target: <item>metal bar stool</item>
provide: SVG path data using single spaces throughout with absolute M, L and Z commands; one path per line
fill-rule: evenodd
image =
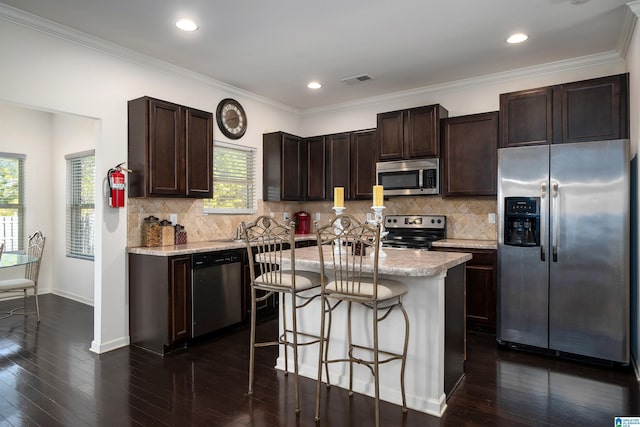
M 295 229 L 292 222 L 289 226 L 281 224 L 269 216 L 261 216 L 249 224 L 242 223 L 241 228 L 248 252 L 251 280 L 251 312 L 249 385 L 248 396 L 253 395 L 254 381 L 255 348 L 276 345 L 285 345 L 285 376 L 288 372 L 288 346 L 292 347 L 294 355 L 294 363 L 296 406 L 296 413 L 299 413 L 298 346 L 320 343 L 319 335 L 298 332 L 297 311 L 307 306 L 320 295 L 319 290 L 321 279 L 321 273 L 295 270 Z M 284 294 L 281 306 L 283 323 L 282 328 L 283 333 L 274 341 L 256 342 L 255 330 L 256 326 L 256 304 L 269 298 L 274 293 Z M 282 253 L 290 249 L 291 265 L 289 269 L 282 269 Z M 287 310 L 286 294 L 290 295 L 292 306 Z M 290 329 L 287 324 L 287 316 L 291 315 L 292 323 Z M 257 290 L 267 292 L 258 297 Z M 254 260 L 259 266 L 259 272 L 254 265 Z M 298 342 L 301 336 L 304 342 Z
M 339 215 L 327 225 L 317 228 L 318 245 L 323 277 L 321 292 L 323 306 L 329 306 L 329 313 L 343 302 L 347 303 L 348 354 L 345 358 L 327 359 L 331 325 L 330 321 L 326 337 L 320 343 L 315 421 L 319 421 L 321 393 L 321 367 L 323 363 L 349 362 L 349 394 L 353 394 L 353 363 L 366 366 L 373 373 L 375 392 L 375 425 L 380 426 L 380 389 L 379 385 L 380 365 L 398 360 L 401 364 L 400 377 L 403 414 L 407 412 L 404 378 L 409 334 L 409 320 L 401 300 L 408 290 L 406 285 L 397 281 L 378 278 L 378 267 L 380 243 L 380 225 L 363 224 L 356 217 L 346 215 Z M 401 353 L 379 349 L 378 326 L 394 309 L 399 309 L 404 316 L 404 345 Z M 354 344 L 353 340 L 352 321 L 352 306 L 355 302 L 371 310 L 372 316 L 373 345 Z M 324 337 L 325 314 L 328 310 L 322 310 L 321 329 L 321 336 Z M 327 374 L 327 388 L 331 384 Z

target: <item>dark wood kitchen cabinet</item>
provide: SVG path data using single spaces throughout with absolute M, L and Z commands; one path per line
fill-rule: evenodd
M 433 250 L 439 251 L 471 253 L 473 258 L 466 263 L 465 271 L 466 275 L 466 316 L 468 328 L 485 330 L 495 332 L 496 323 L 497 291 L 497 251 L 488 249 L 467 249 L 434 247 Z
M 546 87 L 513 92 L 500 95 L 500 124 L 501 128 L 500 147 L 562 143 L 629 138 L 629 118 L 628 73 L 610 76 Z
M 440 142 L 440 125 L 439 120 L 448 116 L 448 111 L 438 104 L 396 111 L 381 113 L 377 114 L 377 138 L 378 160 L 383 161 L 422 158 L 438 157 Z
M 351 134 L 350 155 L 351 172 L 350 173 L 350 185 L 349 198 L 354 200 L 359 199 L 372 199 L 373 193 L 373 187 L 376 183 L 376 163 L 377 159 L 376 140 L 376 129 L 367 129 L 369 130 L 356 131 Z
M 326 166 L 325 141 L 324 137 L 320 136 L 318 137 L 304 138 L 307 153 L 306 160 L 306 200 L 313 201 L 318 201 L 325 200 L 326 196 Z
M 131 344 L 162 354 L 177 348 L 184 347 L 191 336 L 191 305 L 190 301 L 191 259 L 190 255 L 168 257 L 136 254 L 129 254 L 129 304 L 130 334 Z
M 305 200 L 304 188 L 306 180 L 306 167 L 304 163 L 307 145 L 302 142 L 302 138 L 282 132 L 263 134 L 263 201 L 296 201 Z
M 441 165 L 443 182 L 442 189 L 443 196 L 495 196 L 497 192 L 497 156 L 499 127 L 498 122 L 498 111 L 448 118 L 441 121 L 442 127 Z
M 326 165 L 327 169 L 326 178 L 326 192 L 327 198 L 333 198 L 333 187 L 343 187 L 345 190 L 345 198 L 350 199 L 349 193 L 351 176 L 350 173 L 350 149 L 351 133 L 340 133 L 325 136 L 326 154 Z
M 128 167 L 134 171 L 129 176 L 129 197 L 181 197 L 208 198 L 212 197 L 213 115 L 207 112 L 148 97 L 142 97 L 128 102 Z

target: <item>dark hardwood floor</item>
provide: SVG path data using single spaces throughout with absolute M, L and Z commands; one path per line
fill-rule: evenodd
M 23 317 L 16 316 L 0 321 L 0 425 L 81 426 L 157 425 L 162 426 L 314 426 L 315 381 L 301 378 L 302 408 L 298 418 L 294 412 L 293 378 L 273 369 L 276 350 L 266 349 L 258 352 L 254 398 L 246 397 L 248 350 L 248 328 L 241 328 L 203 341 L 187 350 L 162 357 L 131 346 L 98 356 L 88 350 L 93 334 L 93 311 L 91 307 L 53 295 L 40 297 L 42 322 L 36 327 L 35 316 Z M 439 418 L 412 411 L 403 417 L 400 407 L 382 402 L 382 421 L 385 426 L 604 426 L 613 425 L 614 416 L 640 416 L 639 386 L 630 368 L 603 367 L 498 348 L 494 336 L 470 331 L 468 338 L 467 375 L 449 401 L 445 416 Z M 349 399 L 346 391 L 333 387 L 323 401 L 321 426 L 373 426 L 373 401 L 359 394 Z M 259 335 L 272 335 L 278 326 L 273 320 L 260 326 Z

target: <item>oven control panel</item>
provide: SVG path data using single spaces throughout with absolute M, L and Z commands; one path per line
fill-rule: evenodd
M 442 229 L 446 228 L 446 217 L 442 215 L 385 215 L 384 225 L 386 229 L 399 228 L 422 229 Z

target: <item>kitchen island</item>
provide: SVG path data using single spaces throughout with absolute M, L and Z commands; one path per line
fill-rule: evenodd
M 408 293 L 402 300 L 409 316 L 410 328 L 405 381 L 408 408 L 441 417 L 446 408 L 446 399 L 452 393 L 464 374 L 465 342 L 464 263 L 472 258 L 468 253 L 441 252 L 385 248 L 386 257 L 379 259 L 378 276 L 401 281 L 409 287 Z M 380 366 L 380 399 L 399 405 L 402 403 L 399 383 L 400 361 Z M 329 358 L 345 356 L 347 352 L 347 341 L 346 304 L 342 304 L 333 312 Z M 395 350 L 402 347 L 403 340 L 401 312 L 394 311 L 379 327 L 380 349 Z M 355 303 L 352 315 L 355 341 L 365 345 L 372 345 L 371 312 Z M 298 311 L 298 331 L 318 335 L 320 328 L 320 302 Z M 317 345 L 300 347 L 299 352 L 299 374 L 316 380 L 318 358 Z M 320 271 L 318 247 L 296 248 L 296 270 Z M 373 377 L 366 367 L 354 364 L 354 391 L 373 397 Z M 348 389 L 349 373 L 348 363 L 330 364 L 331 384 Z M 281 346 L 276 368 L 284 369 L 284 351 Z M 363 268 L 365 272 L 372 272 L 372 257 Z M 287 269 L 290 264 L 290 258 L 283 258 L 282 267 Z

